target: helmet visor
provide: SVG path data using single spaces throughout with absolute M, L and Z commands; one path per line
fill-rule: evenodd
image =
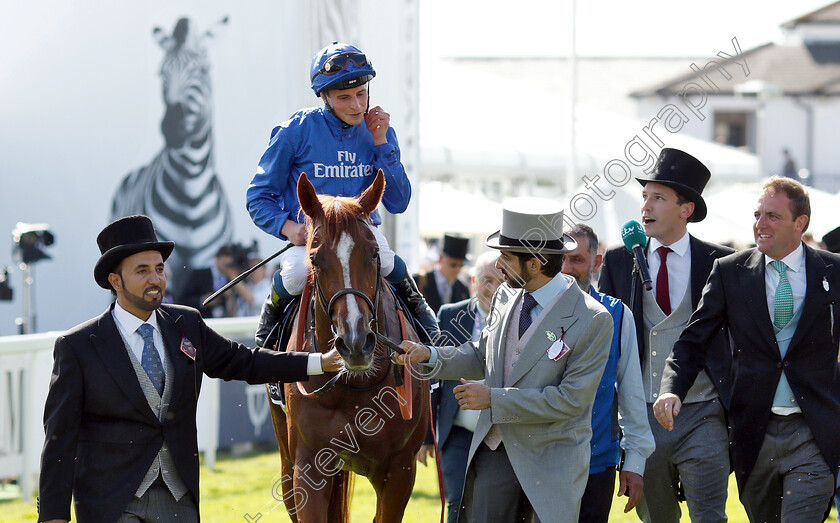
M 312 80 L 320 74 L 328 76 L 339 72 L 347 68 L 348 63 L 352 62 L 359 68 L 369 65 L 369 63 L 366 58 L 365 54 L 356 52 L 349 52 L 335 55 L 326 60 L 323 66 L 312 78 Z

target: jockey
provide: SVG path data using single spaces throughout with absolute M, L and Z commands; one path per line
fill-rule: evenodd
M 305 172 L 319 194 L 357 198 L 373 181 L 378 170 L 382 169 L 386 182 L 382 203 L 390 213 L 403 213 L 407 208 L 411 193 L 410 183 L 400 159 L 400 152 L 395 131 L 389 125 L 389 114 L 378 106 L 369 109 L 368 83 L 377 73 L 359 48 L 334 41 L 313 57 L 310 73 L 311 86 L 316 96 L 323 100 L 325 106 L 300 110 L 272 130 L 269 144 L 262 156 L 246 194 L 247 208 L 255 224 L 264 231 L 293 244 L 280 258 L 281 269 L 274 274 L 271 293 L 263 306 L 256 337 L 259 345 L 263 345 L 269 332 L 288 302 L 301 293 L 309 270 L 305 257 L 306 230 L 296 191 L 299 175 Z M 382 273 L 409 306 L 429 337 L 433 339 L 439 331 L 435 316 L 418 289 L 403 260 L 393 252 L 378 227 L 382 221 L 376 210 L 371 216 L 371 229 L 378 242 Z

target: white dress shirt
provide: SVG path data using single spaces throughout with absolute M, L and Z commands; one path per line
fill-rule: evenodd
M 670 303 L 673 311 L 680 304 L 687 289 L 690 281 L 691 259 L 690 238 L 687 231 L 683 237 L 670 245 L 666 245 L 673 251 L 667 255 L 667 262 Z M 660 264 L 660 256 L 655 250 L 664 245 L 656 239 L 651 236 L 648 251 L 648 264 L 653 286 L 652 291 L 656 296 L 656 282 Z
M 136 357 L 138 362 L 142 362 L 142 354 L 144 346 L 144 339 L 137 330 L 142 324 L 147 323 L 153 327 L 153 337 L 155 348 L 159 355 L 161 362 L 165 361 L 164 346 L 163 339 L 157 321 L 156 314 L 152 313 L 148 320 L 144 321 L 122 308 L 118 301 L 116 302 L 112 313 L 120 333 L 125 341 Z

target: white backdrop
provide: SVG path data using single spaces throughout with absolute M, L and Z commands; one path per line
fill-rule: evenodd
M 309 87 L 308 66 L 313 53 L 334 38 L 354 41 L 369 55 L 379 73 L 371 88 L 372 101 L 390 111 L 411 177 L 416 169 L 416 140 L 403 140 L 412 135 L 410 117 L 416 122 L 416 97 L 408 96 L 406 87 L 417 75 L 409 56 L 416 51 L 417 1 L 380 3 L 372 1 L 323 0 L 308 2 L 270 0 L 232 3 L 215 0 L 124 2 L 99 0 L 23 2 L 0 0 L 0 150 L 0 266 L 11 265 L 11 232 L 17 222 L 49 223 L 57 242 L 46 250 L 54 258 L 35 265 L 35 301 L 38 330 L 63 330 L 103 311 L 110 297 L 93 283 L 92 269 L 99 254 L 94 237 L 108 221 L 111 201 L 118 184 L 129 171 L 147 164 L 164 146 L 160 126 L 164 111 L 158 72 L 164 53 L 151 34 L 158 25 L 169 35 L 179 17 L 189 17 L 193 30 L 202 31 L 227 15 L 230 21 L 208 45 L 212 77 L 216 169 L 233 211 L 234 241 L 259 240 L 262 255 L 273 253 L 279 243 L 254 227 L 245 209 L 245 190 L 274 125 L 287 118 L 294 110 L 317 102 Z M 0 335 L 16 334 L 14 318 L 21 315 L 21 274 L 16 268 L 10 279 L 15 292 L 14 302 L 0 302 Z

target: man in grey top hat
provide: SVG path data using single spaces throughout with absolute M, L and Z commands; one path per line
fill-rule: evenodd
M 116 301 L 102 315 L 70 330 L 56 339 L 53 370 L 44 412 L 45 443 L 41 459 L 39 521 L 68 522 L 72 497 L 78 522 L 198 521 L 199 481 L 196 412 L 202 375 L 257 383 L 306 380 L 307 376 L 341 369 L 341 357 L 335 349 L 326 354 L 289 354 L 249 348 L 226 339 L 207 327 L 196 308 L 161 304 L 166 288 L 165 261 L 174 249 L 174 242 L 158 240 L 150 218 L 132 215 L 109 224 L 96 238 L 101 254 L 93 272 L 97 285 L 116 294 Z
M 534 516 L 536 521 L 576 522 L 589 470 L 592 403 L 607 360 L 614 326 L 607 310 L 577 286 L 573 279 L 560 273 L 564 254 L 575 249 L 576 241 L 562 231 L 563 211 L 559 203 L 541 198 L 522 198 L 505 203 L 501 230 L 487 238 L 486 245 L 501 252 L 497 264 L 506 280 L 495 293 L 486 326 L 477 342 L 469 341 L 457 347 L 428 347 L 407 341 L 401 345 L 409 354 L 396 357 L 397 363 L 422 362 L 431 368 L 431 377 L 463 381 L 453 390 L 461 408 L 480 411 L 469 452 L 467 472 L 459 521 L 515 522 Z M 470 382 L 483 378 L 485 383 Z

